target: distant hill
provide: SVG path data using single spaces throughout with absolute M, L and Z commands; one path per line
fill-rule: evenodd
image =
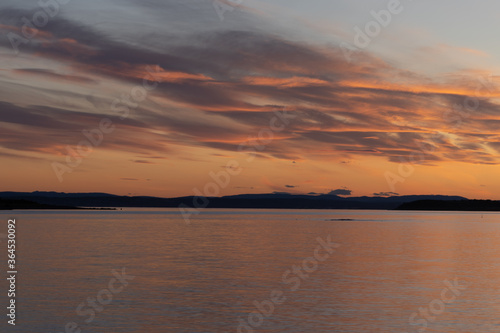
M 453 200 L 449 201 L 437 200 L 416 200 L 418 201 L 409 202 L 401 204 L 396 210 L 417 210 L 440 211 L 500 211 L 500 201 L 484 200 Z
M 0 199 L 0 210 L 10 210 L 19 209 L 23 210 L 28 209 L 77 209 L 76 207 L 62 206 L 46 204 L 43 204 L 31 201 L 25 200 L 19 199 L 21 200 L 11 199 Z
M 270 208 L 297 209 L 395 209 L 406 203 L 418 200 L 435 200 L 446 201 L 467 200 L 466 198 L 458 196 L 426 195 L 419 195 L 384 197 L 343 197 L 325 194 L 315 195 L 298 195 L 285 193 L 247 194 L 219 197 L 200 198 L 191 196 L 172 198 L 165 198 L 146 196 L 121 196 L 103 193 L 76 193 L 42 192 L 0 192 L 0 198 L 15 200 L 26 200 L 47 205 L 78 207 L 149 207 L 153 208 L 178 207 L 182 205 L 198 208 L 200 204 L 207 204 L 206 208 Z

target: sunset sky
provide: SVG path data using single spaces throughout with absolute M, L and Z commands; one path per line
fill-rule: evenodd
M 302 193 L 325 193 L 340 189 L 358 196 L 377 193 L 462 195 L 471 198 L 500 199 L 500 42 L 500 1 L 360 0 L 233 0 L 118 0 L 1 1 L 0 8 L 0 153 L 2 164 L 1 191 L 27 191 L 102 192 L 125 195 L 186 196 L 214 181 L 210 175 L 228 172 L 227 165 L 237 161 L 240 168 L 219 191 L 220 195 L 279 192 Z M 51 3 L 44 13 L 41 3 Z

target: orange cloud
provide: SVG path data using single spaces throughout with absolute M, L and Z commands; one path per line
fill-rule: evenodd
M 300 77 L 294 76 L 289 78 L 263 77 L 247 77 L 242 79 L 243 82 L 249 84 L 254 85 L 271 86 L 275 86 L 287 88 L 300 87 L 307 86 L 330 85 L 327 81 L 315 78 L 305 77 Z

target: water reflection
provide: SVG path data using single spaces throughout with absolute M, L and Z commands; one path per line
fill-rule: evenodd
M 272 314 L 253 329 L 257 332 L 417 332 L 423 325 L 410 325 L 410 316 L 441 296 L 445 280 L 452 281 L 455 277 L 467 284 L 467 289 L 429 324 L 426 331 L 449 332 L 493 332 L 499 323 L 500 247 L 500 215 L 492 213 L 449 213 L 354 211 L 253 211 L 249 210 L 209 211 L 192 219 L 192 225 L 187 226 L 175 210 L 160 211 L 134 210 L 136 211 L 59 213 L 17 212 L 19 250 L 19 325 L 9 330 L 13 332 L 63 332 L 67 322 L 75 322 L 85 332 L 236 332 L 240 321 L 256 310 L 256 304 L 270 299 L 272 290 L 283 290 L 286 301 L 276 304 Z M 123 268 L 137 277 L 88 323 L 75 312 L 78 305 L 105 288 L 113 276 L 111 270 Z M 283 273 L 314 255 L 317 238 L 329 235 L 341 246 L 301 282 L 300 288 L 294 291 L 283 280 Z

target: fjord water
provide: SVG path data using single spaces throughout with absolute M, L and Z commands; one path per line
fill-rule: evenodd
M 4 226 L 0 232 L 6 233 L 7 218 L 16 218 L 18 251 L 17 322 L 15 327 L 7 327 L 5 313 L 2 332 L 89 332 L 412 332 L 497 332 L 500 328 L 500 213 L 405 212 L 387 211 L 229 210 L 206 210 L 192 217 L 188 225 L 176 209 L 126 210 L 120 211 L 14 211 L 0 213 Z M 283 275 L 295 265 L 301 266 L 305 258 L 314 258 L 319 236 L 324 241 L 329 238 L 340 245 L 325 261 L 308 261 L 309 274 L 302 270 L 300 279 L 292 271 L 284 281 Z M 268 304 L 273 290 L 282 292 L 280 304 L 274 304 L 272 314 L 258 315 L 257 304 Z M 110 282 L 121 269 L 135 278 L 126 281 L 119 292 L 109 293 Z M 7 286 L 3 280 L 1 295 L 5 306 Z M 99 296 L 102 303 L 96 303 L 96 309 L 88 304 Z M 450 285 L 459 284 L 458 290 L 445 290 Z M 321 255 L 328 253 L 321 247 Z M 75 310 L 81 305 L 79 316 Z

